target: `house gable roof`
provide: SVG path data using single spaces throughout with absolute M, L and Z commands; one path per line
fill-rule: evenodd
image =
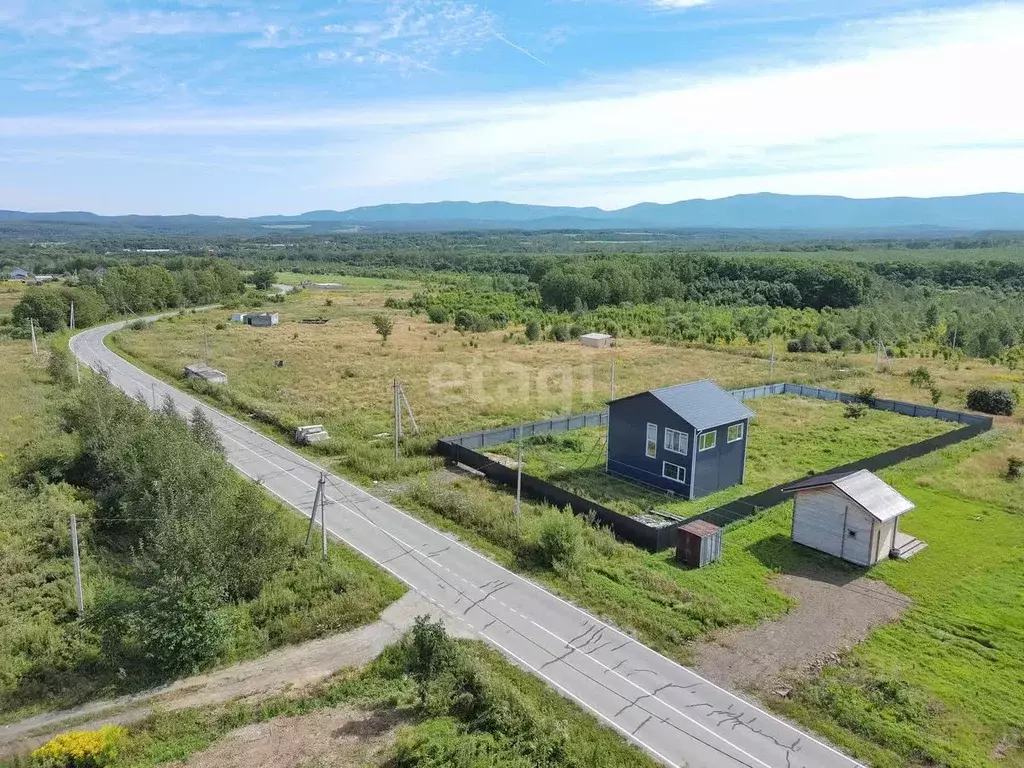
M 610 404 L 649 394 L 655 398 L 699 431 L 703 431 L 721 426 L 751 419 L 756 415 L 732 395 L 713 382 L 706 380 L 702 380 L 653 390 L 612 401 Z
M 783 489 L 786 493 L 814 489 L 832 485 L 837 488 L 866 510 L 873 517 L 881 522 L 885 522 L 913 510 L 915 505 L 867 469 L 852 473 L 835 473 L 808 478 L 795 483 Z

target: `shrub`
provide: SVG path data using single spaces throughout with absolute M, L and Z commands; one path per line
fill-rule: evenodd
M 539 323 L 535 321 L 529 321 L 525 328 L 525 337 L 531 341 L 536 341 L 540 339 L 541 335 L 541 328 Z
M 430 322 L 437 324 L 443 324 L 449 321 L 450 317 L 450 313 L 447 308 L 440 306 L 432 306 L 427 309 L 427 315 Z
M 127 730 L 122 727 L 110 725 L 94 731 L 79 731 L 60 734 L 31 753 L 40 768 L 101 768 L 110 764 L 114 761 L 127 739 Z
M 854 419 L 858 419 L 864 416 L 868 410 L 868 406 L 860 402 L 855 402 L 847 404 L 844 417 Z
M 570 340 L 570 328 L 564 323 L 557 323 L 551 327 L 551 338 L 556 341 L 563 342 Z
M 382 340 L 382 345 L 385 344 L 388 338 L 394 330 L 394 321 L 389 315 L 379 314 L 372 317 L 372 322 L 375 328 L 377 334 L 381 336 Z
M 1017 480 L 1024 477 L 1024 459 L 1016 456 L 1008 457 L 1007 464 L 1007 480 Z
M 542 565 L 559 570 L 573 570 L 579 563 L 582 547 L 582 532 L 580 522 L 568 511 L 550 510 L 540 519 L 538 527 L 537 552 Z
M 932 404 L 937 406 L 940 402 L 943 396 L 942 390 L 934 386 L 933 385 L 930 389 L 931 400 Z
M 875 406 L 876 400 L 876 390 L 872 387 L 865 387 L 858 391 L 855 396 L 857 402 L 869 407 Z
M 932 384 L 933 380 L 931 375 L 927 368 L 921 366 L 909 373 L 910 385 L 923 388 Z
M 800 340 L 793 339 L 787 342 L 787 351 L 791 353 L 798 353 L 802 351 Z
M 153 323 L 140 318 L 131 322 L 127 325 L 128 329 L 135 331 L 143 331 L 149 329 Z
M 967 407 L 972 410 L 993 415 L 1013 416 L 1016 404 L 1014 396 L 1008 389 L 978 388 L 970 391 L 967 397 Z
M 218 322 L 215 326 L 215 330 L 222 331 L 220 330 L 224 330 L 227 328 L 227 324 L 223 322 Z

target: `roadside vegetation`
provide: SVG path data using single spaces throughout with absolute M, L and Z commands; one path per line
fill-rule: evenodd
M 139 724 L 106 735 L 118 742 L 113 756 L 96 764 L 105 768 L 142 768 L 185 761 L 243 726 L 273 721 L 283 728 L 291 721 L 302 731 L 302 719 L 346 708 L 353 709 L 352 724 L 363 729 L 360 739 L 373 740 L 375 721 L 377 730 L 396 730 L 368 764 L 396 768 L 419 766 L 488 766 L 571 768 L 652 768 L 657 764 L 614 732 L 530 675 L 515 668 L 481 643 L 452 640 L 442 626 L 422 618 L 401 642 L 389 647 L 365 669 L 346 670 L 310 690 L 256 701 L 238 701 L 216 707 L 158 714 Z M 27 756 L 0 763 L 5 768 L 40 768 L 46 753 L 59 750 L 61 743 L 41 748 L 39 757 Z M 334 765 L 337 757 L 328 746 L 310 765 Z M 78 734 L 62 742 L 99 742 L 94 734 Z M 311 719 L 305 727 L 307 733 L 319 726 Z
M 214 431 L 199 413 L 186 420 L 167 407 L 153 415 L 144 404 L 124 396 L 99 377 L 89 376 L 77 387 L 67 351 L 55 347 L 45 370 L 23 342 L 0 342 L 7 395 L 0 406 L 3 453 L 0 474 L 0 718 L 10 720 L 44 707 L 71 705 L 99 695 L 136 689 L 216 664 L 257 656 L 272 648 L 365 624 L 405 591 L 403 587 L 342 546 L 332 546 L 327 563 L 303 550 L 305 524 L 268 497 L 258 486 L 238 477 L 221 456 Z M 85 618 L 79 621 L 75 601 L 69 521 L 76 514 L 82 546 Z

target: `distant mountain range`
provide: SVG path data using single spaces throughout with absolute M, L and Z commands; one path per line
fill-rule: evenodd
M 435 230 L 512 229 L 537 230 L 707 229 L 724 230 L 898 231 L 938 229 L 956 231 L 1024 230 L 1024 194 L 998 193 L 955 197 L 854 199 L 834 196 L 795 196 L 764 193 L 713 200 L 698 199 L 667 204 L 643 203 L 614 211 L 591 207 L 564 207 L 525 205 L 502 202 L 443 202 L 416 204 L 391 204 L 340 211 L 322 210 L 293 216 L 279 215 L 239 219 L 214 216 L 126 216 L 106 217 L 84 212 L 32 213 L 0 210 L 0 224 L 26 222 L 91 226 L 109 225 L 156 231 L 221 231 L 226 234 L 283 229 L 326 231 L 357 227 L 375 230 Z

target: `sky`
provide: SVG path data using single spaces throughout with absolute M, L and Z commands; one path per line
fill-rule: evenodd
M 1024 192 L 1023 2 L 892 0 L 116 0 L 0 0 L 0 209 L 248 216 L 401 202 L 506 200 L 526 204 L 621 206 L 760 192 L 868 197 L 954 195 L 1001 191 Z

